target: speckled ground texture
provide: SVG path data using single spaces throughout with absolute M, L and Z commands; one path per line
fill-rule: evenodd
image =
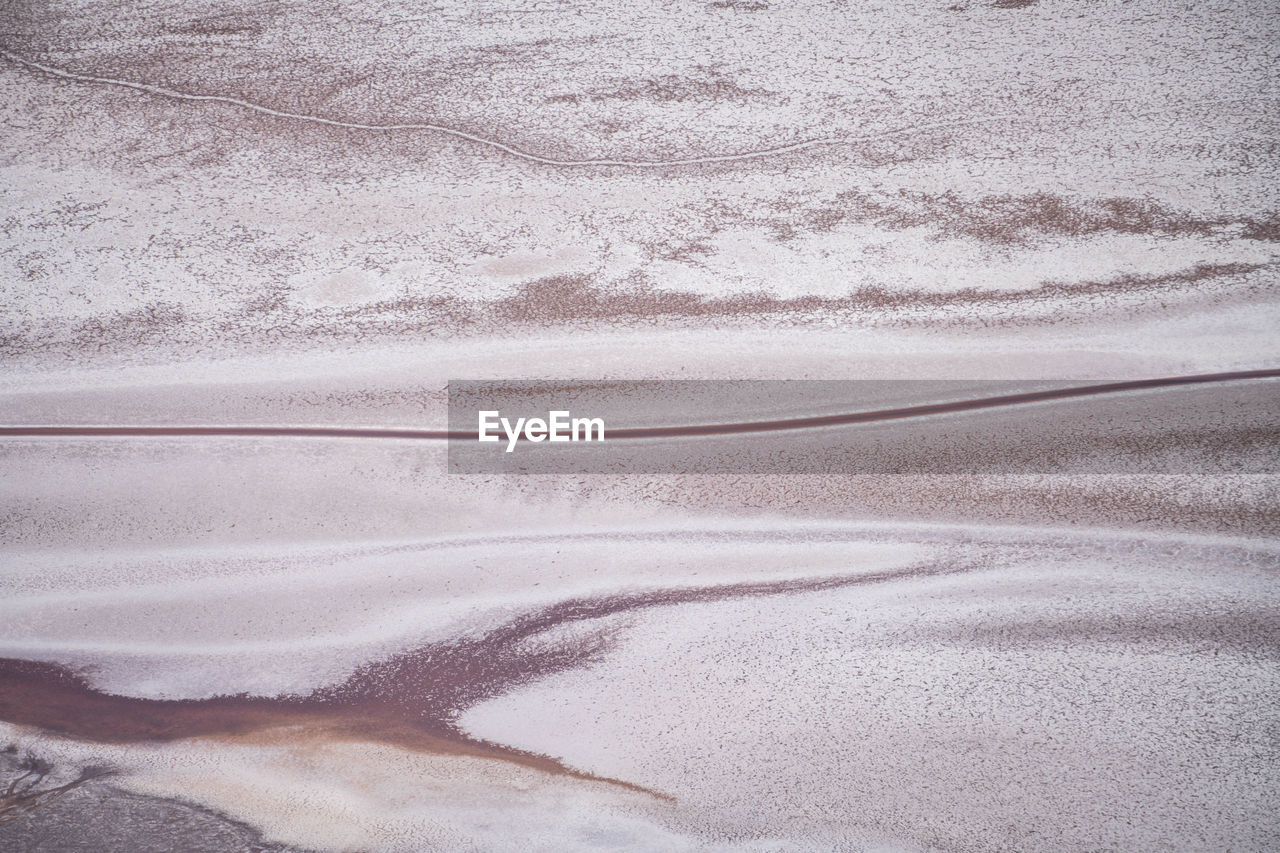
M 895 461 L 942 446 L 1000 461 L 1004 435 L 1028 436 L 1018 473 L 846 473 L 810 463 L 801 473 L 448 474 L 442 441 L 235 435 L 0 436 L 0 849 L 7 851 L 1267 851 L 1280 839 L 1280 379 L 1257 377 L 1186 390 L 1128 392 L 918 423 L 933 445 L 889 432 Z M 1270 0 L 829 2 L 757 0 L 321 3 L 309 0 L 0 3 L 0 425 L 446 427 L 449 379 L 915 379 L 1069 384 L 1277 369 L 1280 356 L 1280 7 Z M 760 418 L 827 413 L 832 401 L 798 398 Z M 705 400 L 690 421 L 729 417 Z M 1121 444 L 1089 432 L 1116 423 Z

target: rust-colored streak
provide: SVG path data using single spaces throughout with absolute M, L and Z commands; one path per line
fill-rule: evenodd
M 848 576 L 733 584 L 712 587 L 657 590 L 597 598 L 571 599 L 512 620 L 477 638 L 462 638 L 428 645 L 363 665 L 342 682 L 303 696 L 221 696 L 196 700 L 149 699 L 111 694 L 93 687 L 85 677 L 57 663 L 0 658 L 0 719 L 69 737 L 107 743 L 164 742 L 187 738 L 257 736 L 289 726 L 311 735 L 384 743 L 418 751 L 473 756 L 506 761 L 547 772 L 606 782 L 658 796 L 664 795 L 631 783 L 599 777 L 569 768 L 555 759 L 472 738 L 456 722 L 463 710 L 536 679 L 589 664 L 607 650 L 613 635 L 609 628 L 589 629 L 570 640 L 546 641 L 545 632 L 558 627 L 655 607 L 874 584 L 968 571 L 972 566 L 947 563 Z
M 34 726 L 51 733 L 83 740 L 116 744 L 171 741 L 198 737 L 253 738 L 281 729 L 296 729 L 314 737 L 382 743 L 422 752 L 500 760 L 548 773 L 604 782 L 662 797 L 666 795 L 629 783 L 571 769 L 555 759 L 475 739 L 421 719 L 409 722 L 386 706 L 370 701 L 339 705 L 321 703 L 309 698 L 283 697 L 221 696 L 200 700 L 158 700 L 115 695 L 96 690 L 83 677 L 58 664 L 0 658 L 0 718 L 14 724 Z

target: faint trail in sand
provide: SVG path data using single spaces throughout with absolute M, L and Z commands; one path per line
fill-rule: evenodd
M 778 420 L 654 427 L 609 429 L 608 439 L 643 439 L 753 433 L 808 429 L 917 418 L 1138 391 L 1252 380 L 1280 378 L 1280 368 L 1264 369 L 1122 381 L 895 408 Z M 102 426 L 10 425 L 0 427 L 0 438 L 181 437 L 274 437 L 430 440 L 476 440 L 477 432 L 465 431 L 365 427 L 233 426 Z
M 75 73 L 32 61 L 5 50 L 0 50 L 0 56 L 20 65 L 66 80 L 128 88 L 175 100 L 218 103 L 232 105 L 264 115 L 346 129 L 381 132 L 410 131 L 425 131 L 443 134 L 485 146 L 528 161 L 551 166 L 592 166 L 659 167 L 719 163 L 755 159 L 797 151 L 812 147 L 859 140 L 853 138 L 837 137 L 812 138 L 778 146 L 732 153 L 660 160 L 638 160 L 605 158 L 567 160 L 541 156 L 509 144 L 436 123 L 371 124 L 336 120 L 318 116 L 275 109 L 231 96 L 193 94 L 140 82 Z M 868 140 L 924 128 L 901 128 L 863 137 Z
M 231 96 L 190 93 L 136 81 L 78 73 L 39 63 L 0 48 L 0 56 L 16 64 L 65 80 L 127 88 L 174 100 L 218 103 L 234 106 L 267 116 L 345 129 L 376 132 L 421 131 L 437 133 L 475 143 L 530 162 L 557 167 L 624 167 L 641 168 L 670 167 L 750 161 L 812 148 L 872 141 L 925 131 L 986 124 L 1028 117 L 1018 113 L 993 114 L 905 125 L 866 134 L 816 137 L 780 145 L 728 153 L 651 160 L 610 158 L 561 159 L 543 156 L 497 140 L 484 137 L 441 124 L 428 122 L 389 124 L 373 124 L 343 121 L 319 116 L 275 109 Z M 1229 102 L 1220 100 L 1182 105 L 1187 107 L 1206 106 Z

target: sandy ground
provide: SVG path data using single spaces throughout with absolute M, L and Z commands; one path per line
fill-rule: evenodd
M 993 465 L 980 473 L 691 472 L 449 475 L 441 443 L 280 438 L 0 438 L 0 738 L 7 775 L 26 754 L 52 763 L 51 781 L 100 764 L 116 771 L 0 828 L 0 848 L 86 850 L 85 827 L 106 826 L 97 849 L 528 850 L 1267 850 L 1278 833 L 1275 690 L 1280 689 L 1275 379 L 1188 395 L 1156 394 L 880 433 L 882 456 L 937 462 L 940 435 Z M 900 379 L 1079 383 L 1277 367 L 1277 13 L 1270 3 L 669 3 L 565 3 L 9 3 L 0 16 L 0 425 L 263 425 L 445 428 L 450 379 Z M 792 446 L 821 460 L 831 443 Z

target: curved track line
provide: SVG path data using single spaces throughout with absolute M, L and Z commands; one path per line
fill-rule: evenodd
M 1261 379 L 1280 379 L 1280 368 L 1273 368 L 1113 382 L 878 410 L 775 420 L 662 427 L 619 428 L 607 430 L 607 439 L 643 439 L 738 434 L 806 429 L 908 419 L 1126 392 Z M 285 437 L 426 440 L 477 440 L 477 432 L 396 428 L 251 426 L 83 426 L 12 425 L 0 427 L 0 438 L 113 437 Z
M 435 123 L 371 124 L 336 120 L 308 114 L 279 110 L 230 96 L 193 94 L 150 84 L 116 78 L 102 77 L 69 71 L 30 60 L 1 48 L 0 57 L 20 65 L 64 80 L 122 87 L 176 100 L 227 104 L 268 116 L 340 128 L 375 132 L 420 131 L 434 132 L 478 144 L 538 164 L 562 167 L 629 167 L 640 168 L 669 167 L 746 161 L 795 152 L 814 147 L 873 141 L 915 132 L 983 124 L 1027 117 L 1023 114 L 1007 113 L 912 124 L 866 134 L 817 137 L 777 146 L 730 153 L 655 160 L 639 160 L 611 158 L 561 159 L 541 156 L 506 143 Z M 1254 100 L 1250 98 L 1205 101 L 1202 105 Z
M 706 164 L 747 160 L 792 152 L 811 147 L 899 134 L 917 128 L 903 128 L 857 138 L 829 137 L 807 139 L 785 145 L 733 153 L 661 160 L 593 159 L 564 160 L 540 156 L 512 145 L 435 123 L 373 124 L 341 121 L 307 114 L 278 110 L 231 96 L 194 94 L 138 82 L 76 73 L 32 61 L 5 50 L 0 50 L 0 55 L 17 64 L 66 80 L 124 87 L 175 100 L 210 102 L 232 105 L 268 116 L 346 129 L 383 132 L 406 131 L 427 131 L 443 134 L 485 146 L 525 160 L 551 166 L 599 166 L 654 167 Z

